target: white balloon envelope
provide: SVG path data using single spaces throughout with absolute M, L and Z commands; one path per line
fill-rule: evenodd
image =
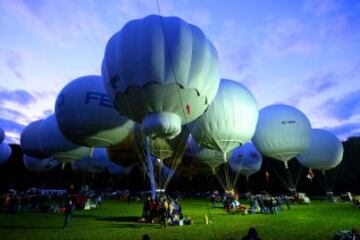
M 94 147 L 107 147 L 121 142 L 129 133 L 133 126 L 133 122 L 125 117 L 120 115 L 115 109 L 111 99 L 105 90 L 102 78 L 99 76 L 85 76 L 76 79 L 67 84 L 58 95 L 55 106 L 55 112 L 58 125 L 63 134 L 74 143 L 85 146 Z
M 25 168 L 26 168 L 30 171 L 35 172 L 47 172 L 52 170 L 58 166 L 60 162 L 54 159 L 50 158 L 40 159 L 36 158 L 26 155 L 23 156 L 23 161 Z
M 299 110 L 291 106 L 280 104 L 276 104 L 263 108 L 260 112 L 256 131 L 252 141 L 256 148 L 264 155 L 284 162 L 286 167 L 289 160 L 301 154 L 309 147 L 311 139 L 311 124 L 307 117 Z
M 344 152 L 343 146 L 341 142 L 335 135 L 328 131 L 321 129 L 313 129 L 311 136 L 311 143 L 308 149 L 299 156 L 297 158 L 300 163 L 301 164 L 306 167 L 322 171 L 329 170 L 336 167 L 342 161 L 343 155 L 343 150 Z
M 55 115 L 53 114 L 43 121 L 40 127 L 40 133 L 39 137 L 40 141 L 40 147 L 42 151 L 45 155 L 51 155 L 54 159 L 65 163 L 74 161 L 90 155 L 90 148 L 77 145 L 73 143 L 69 140 L 63 135 L 58 127 Z
M 92 154 L 79 160 L 72 162 L 72 168 L 76 171 L 82 171 L 92 173 L 99 173 L 105 171 L 111 163 L 108 157 L 107 149 L 103 148 L 94 148 Z
M 238 146 L 247 142 L 253 137 L 258 119 L 258 109 L 256 101 L 250 91 L 241 84 L 232 80 L 222 79 L 220 85 L 218 92 L 214 100 L 211 104 L 208 109 L 195 123 L 191 133 L 196 142 L 205 147 L 227 153 Z
M 256 149 L 254 145 L 250 143 L 247 143 L 243 145 L 243 146 L 235 148 L 231 153 L 231 157 L 229 161 L 229 165 L 232 170 L 237 173 L 243 175 L 248 176 L 257 172 L 260 170 L 262 162 L 262 157 L 260 152 Z
M 25 128 L 22 132 L 21 134 L 20 141 L 21 147 L 23 151 L 26 155 L 31 156 L 37 158 L 45 158 L 51 156 L 49 155 L 43 154 L 45 153 L 41 150 L 40 143 L 40 127 L 44 120 L 39 120 L 32 122 L 27 126 Z
M 4 142 L 0 144 L 0 165 L 1 165 L 7 162 L 11 156 L 12 152 L 12 151 L 11 147 L 6 143 Z
M 193 121 L 203 113 L 215 97 L 220 81 L 218 58 L 216 49 L 199 28 L 184 21 L 177 17 L 166 17 L 151 15 L 144 18 L 130 21 L 118 32 L 111 37 L 107 44 L 102 65 L 102 73 L 107 91 L 111 95 L 118 110 L 131 119 L 141 124 L 147 136 L 173 138 L 181 132 L 181 125 Z

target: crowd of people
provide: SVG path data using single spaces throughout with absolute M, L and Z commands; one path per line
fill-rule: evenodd
M 249 204 L 250 206 L 249 210 L 250 214 L 252 214 L 258 212 L 264 214 L 277 214 L 284 209 L 284 205 L 286 205 L 287 209 L 290 210 L 291 208 L 291 200 L 286 196 L 281 196 L 261 195 L 257 195 L 255 196 L 250 196 L 249 199 Z
M 223 206 L 230 214 L 238 212 L 242 214 L 253 214 L 257 213 L 266 214 L 276 214 L 283 210 L 285 204 L 289 211 L 290 210 L 295 198 L 290 198 L 284 195 L 280 196 L 272 196 L 268 194 L 248 195 L 248 205 L 244 205 L 239 202 L 237 196 L 233 194 L 228 194 L 220 195 L 214 192 L 209 197 L 212 204 L 212 208 L 216 206 L 216 202 L 222 202 Z
M 64 213 L 65 211 L 68 196 L 67 191 L 63 190 L 46 191 L 40 190 L 34 190 L 23 192 L 18 192 L 13 190 L 6 193 L 0 195 L 0 209 L 5 212 L 18 214 L 21 213 L 37 212 L 50 213 Z M 80 210 L 87 210 L 93 208 L 98 208 L 102 202 L 102 198 L 101 194 L 94 193 L 90 192 L 80 192 L 75 194 L 70 194 L 72 202 L 72 208 Z
M 64 208 L 64 195 L 55 193 L 49 194 L 42 194 L 35 192 L 9 192 L 0 196 L 0 206 L 1 210 L 6 212 L 19 214 L 20 213 L 35 212 L 58 213 Z
M 144 222 L 156 223 L 156 222 L 164 224 L 165 228 L 169 224 L 175 225 L 190 224 L 190 218 L 184 218 L 179 200 L 175 199 L 171 199 L 170 197 L 166 196 L 158 197 L 153 198 L 148 196 L 144 203 L 142 215 L 139 221 Z

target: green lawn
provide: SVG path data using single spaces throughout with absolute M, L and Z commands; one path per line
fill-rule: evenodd
M 292 240 L 301 239 L 331 239 L 337 229 L 350 229 L 354 227 L 360 227 L 360 210 L 348 203 L 313 202 L 310 206 L 296 205 L 290 211 L 286 210 L 277 215 L 227 215 L 222 208 L 208 209 L 209 204 L 206 200 L 188 199 L 181 202 L 185 216 L 190 216 L 194 220 L 194 225 L 177 227 L 171 226 L 166 229 L 159 225 L 153 224 L 140 224 L 136 222 L 141 213 L 142 203 L 138 202 L 129 204 L 125 202 L 106 201 L 100 209 L 79 212 L 75 211 L 69 228 L 64 232 L 61 228 L 63 221 L 63 215 L 37 214 L 32 213 L 15 215 L 11 214 L 0 214 L 0 239 L 79 239 L 141 239 L 143 234 L 148 233 L 154 239 L 239 239 L 246 234 L 248 227 L 256 227 L 262 239 L 288 239 Z M 213 224 L 205 225 L 203 217 L 208 214 Z

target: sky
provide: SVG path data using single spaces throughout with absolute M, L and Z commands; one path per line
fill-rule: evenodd
M 360 136 L 360 1 L 352 0 L 275 0 L 271 1 L 257 0 L 158 0 L 161 16 L 177 16 L 192 24 L 199 26 L 214 44 L 219 54 L 222 78 L 234 79 L 249 88 L 256 98 L 260 108 L 277 103 L 282 103 L 295 106 L 306 114 L 311 122 L 313 128 L 325 128 L 344 140 L 351 136 Z M 109 38 L 130 20 L 158 13 L 156 0 L 21 0 L 0 0 L 0 127 L 6 131 L 6 142 L 18 144 L 21 131 L 28 123 L 52 115 L 57 94 L 69 81 L 84 75 L 101 74 L 100 67 L 106 44 Z

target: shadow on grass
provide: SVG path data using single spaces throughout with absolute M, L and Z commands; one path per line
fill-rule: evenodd
M 117 216 L 115 217 L 97 217 L 96 220 L 104 221 L 117 222 L 127 222 L 138 223 L 139 217 L 137 216 Z
M 159 228 L 164 228 L 163 225 L 158 224 L 142 223 L 121 223 L 117 224 L 114 223 L 106 225 L 107 228 L 113 228 L 130 229 L 128 228 L 135 229 L 142 229 L 146 228 L 149 229 Z
M 111 224 L 106 225 L 111 228 L 131 228 L 135 229 L 142 228 L 152 228 L 156 227 L 159 228 L 163 228 L 163 225 L 157 223 L 153 224 L 148 222 L 142 223 L 138 222 L 139 218 L 138 216 L 124 216 L 120 217 L 99 217 L 95 219 L 101 221 L 111 222 Z

